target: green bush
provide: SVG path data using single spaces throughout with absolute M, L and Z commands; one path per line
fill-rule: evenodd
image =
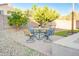
M 15 26 L 13 27 L 20 28 L 22 26 L 26 25 L 28 22 L 28 18 L 26 14 L 22 11 L 19 9 L 14 9 L 7 12 L 11 15 L 8 16 L 8 24 L 11 26 Z

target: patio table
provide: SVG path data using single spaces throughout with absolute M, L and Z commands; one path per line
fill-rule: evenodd
M 40 28 L 33 28 L 34 32 L 34 33 L 39 34 L 38 37 L 39 35 L 38 40 L 41 40 L 41 34 L 47 32 L 47 30 L 50 28 L 44 28 L 38 27 Z

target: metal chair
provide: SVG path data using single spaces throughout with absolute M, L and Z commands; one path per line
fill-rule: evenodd
M 31 42 L 29 43 L 34 42 L 34 38 L 35 36 L 33 30 L 34 29 L 28 28 L 30 29 L 25 29 L 24 32 L 25 35 L 29 37 L 29 39 L 27 41 L 27 42 Z
M 50 27 L 47 31 L 47 32 L 44 33 L 44 37 L 46 37 L 46 40 L 51 40 L 48 38 L 52 35 L 54 35 L 54 32 L 55 30 L 51 28 Z

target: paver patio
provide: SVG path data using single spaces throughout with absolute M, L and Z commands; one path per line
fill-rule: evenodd
M 42 53 L 46 55 L 52 55 L 52 42 L 55 41 L 60 39 L 64 37 L 58 36 L 54 36 L 56 35 L 52 36 L 52 41 L 51 43 L 44 42 L 45 39 L 39 40 L 35 39 L 35 42 L 29 43 L 28 43 L 25 41 L 29 38 L 27 37 L 26 37 L 22 31 L 14 32 L 10 31 L 12 32 L 9 31 L 6 31 L 6 33 L 7 37 L 23 45 L 27 47 L 29 47 Z
M 45 39 L 39 40 L 35 39 L 35 42 L 29 43 L 28 44 L 26 40 L 29 38 L 25 36 L 23 32 L 24 31 L 20 31 L 14 32 L 16 31 L 11 31 L 3 30 L 5 31 L 1 31 L 0 34 L 0 55 L 5 55 L 5 56 L 9 55 L 12 56 L 10 55 L 14 56 L 13 55 L 17 56 L 22 55 L 20 56 L 24 55 L 22 56 L 35 55 L 33 56 L 37 55 L 41 56 L 48 55 L 48 56 L 53 55 L 59 55 L 57 56 L 62 55 L 68 55 L 66 56 L 73 55 L 77 55 L 75 56 L 79 55 L 79 51 L 78 53 L 79 49 L 79 33 L 66 37 L 57 36 L 53 35 L 55 36 L 52 36 L 52 42 L 48 43 L 50 42 L 44 42 Z
M 5 31 L 1 31 L 0 34 L 0 56 L 34 56 L 32 55 L 37 56 L 43 56 L 45 55 L 35 50 L 31 49 L 30 48 L 16 42 L 12 39 L 5 35 L 9 33 L 5 33 Z

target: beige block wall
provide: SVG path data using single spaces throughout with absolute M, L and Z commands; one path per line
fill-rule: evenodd
M 0 30 L 4 29 L 3 28 L 3 17 L 4 16 L 0 15 Z
M 65 29 L 71 29 L 71 21 L 63 20 L 55 20 L 56 24 L 55 22 L 56 26 L 56 28 Z M 8 22 L 7 16 L 3 15 L 0 15 L 0 29 L 3 28 L 8 28 L 9 27 L 7 22 Z M 31 25 L 35 26 L 36 24 L 37 23 L 31 22 Z M 74 29 L 76 29 L 76 22 L 74 22 Z
M 0 15 L 0 30 L 7 28 L 8 28 L 8 26 L 7 19 L 8 21 L 7 16 L 3 15 Z
M 56 28 L 65 29 L 71 29 L 71 21 L 67 20 L 55 20 L 56 24 Z M 74 20 L 74 29 L 76 29 L 76 22 Z

